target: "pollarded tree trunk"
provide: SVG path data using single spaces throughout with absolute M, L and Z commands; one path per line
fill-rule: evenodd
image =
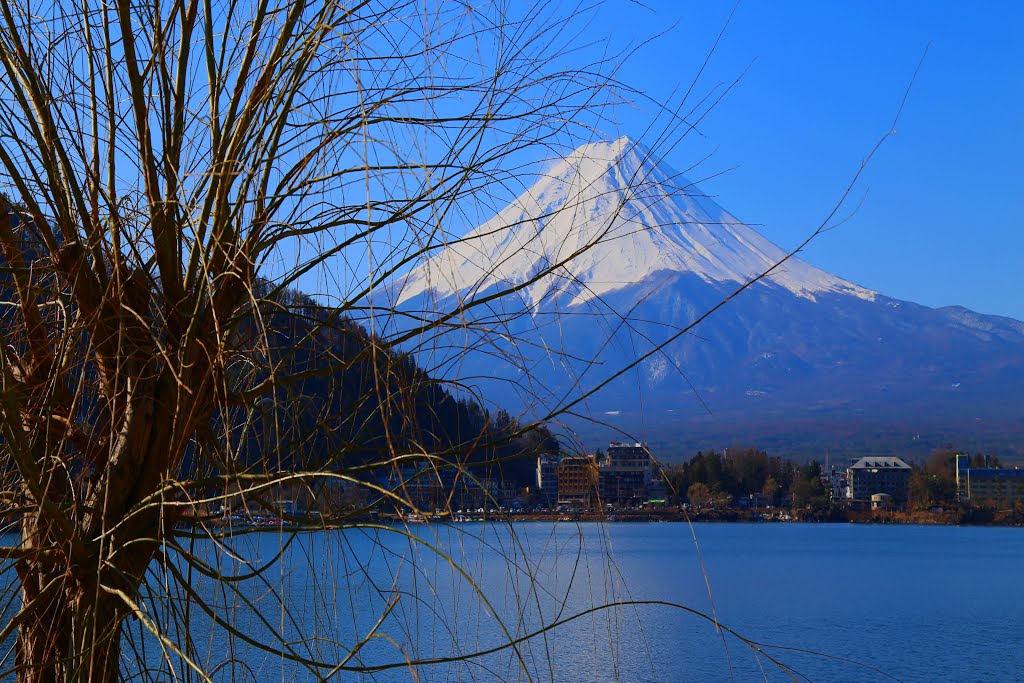
M 135 581 L 119 570 L 96 571 L 97 556 L 88 557 L 85 563 L 69 563 L 59 550 L 32 554 L 33 549 L 48 547 L 39 542 L 40 518 L 27 517 L 23 525 L 24 549 L 30 559 L 22 559 L 17 564 L 24 606 L 33 605 L 33 609 L 23 611 L 16 641 L 16 661 L 19 681 L 26 683 L 54 683 L 67 681 L 114 682 L 119 678 L 121 625 L 130 612 L 123 599 L 101 586 L 113 580 L 123 583 L 129 591 Z M 69 544 L 56 544 L 56 548 L 67 548 Z
M 88 537 L 84 525 L 67 526 L 56 522 L 60 518 L 47 514 L 47 507 L 40 506 L 25 514 L 22 523 L 22 556 L 16 563 L 22 594 L 22 608 L 17 618 L 16 662 L 19 683 L 42 683 L 76 681 L 103 683 L 116 681 L 120 678 L 122 625 L 132 612 L 130 601 L 135 600 L 142 577 L 160 546 L 160 529 L 173 527 L 174 518 L 168 511 L 155 508 L 101 522 L 103 532 Z M 146 538 L 139 538 L 142 527 L 149 529 Z M 161 514 L 168 526 L 160 523 Z
M 88 681 L 94 683 L 111 683 L 118 680 L 120 664 L 120 640 L 121 626 L 128 612 L 113 596 L 86 591 L 69 577 L 44 576 L 37 568 L 22 577 L 22 595 L 24 600 L 43 598 L 45 606 L 20 626 L 16 644 L 16 661 L 19 681 L 26 683 L 55 683 L 69 681 Z M 59 587 L 43 596 L 45 586 L 40 583 L 58 581 Z
M 23 322 L 12 331 L 0 328 L 0 410 L 4 453 L 18 470 L 22 513 L 22 544 L 15 555 L 22 594 L 16 651 L 19 682 L 30 683 L 49 681 L 113 681 L 119 679 L 121 625 L 132 610 L 139 585 L 167 529 L 172 529 L 182 510 L 166 504 L 175 501 L 178 489 L 170 486 L 200 426 L 210 425 L 225 363 L 227 329 L 217 329 L 212 320 L 229 320 L 239 311 L 253 275 L 246 263 L 225 265 L 213 296 L 206 299 L 197 291 L 190 300 L 208 304 L 189 317 L 165 300 L 154 303 L 156 288 L 136 271 L 120 266 L 101 293 L 88 285 L 91 265 L 76 242 L 63 246 L 49 271 L 35 263 L 29 269 L 8 216 L 0 206 L 0 246 L 13 270 Z M 75 304 L 64 304 L 64 282 L 79 296 Z M 87 356 L 75 358 L 71 351 L 87 349 Z M 25 349 L 19 358 L 12 350 Z
M 163 490 L 164 483 L 175 475 L 198 425 L 209 424 L 213 410 L 212 389 L 218 370 L 213 357 L 224 349 L 222 340 L 208 328 L 195 335 L 196 345 L 188 350 L 161 340 L 146 291 L 131 273 L 123 273 L 124 286 L 109 286 L 93 311 L 80 306 L 76 321 L 95 351 L 91 362 L 92 385 L 72 396 L 75 369 L 34 374 L 31 367 L 19 374 L 6 406 L 8 419 L 14 423 L 7 446 L 22 470 L 22 498 L 29 503 L 22 517 L 22 540 L 17 567 L 22 589 L 22 608 L 18 616 L 16 655 L 19 682 L 93 681 L 103 683 L 119 679 L 122 623 L 131 613 L 143 575 L 158 550 L 165 529 L 172 529 L 180 510 L 163 505 L 176 494 Z M 57 365 L 56 354 L 42 340 L 57 336 L 44 331 L 45 336 L 33 347 L 35 367 Z M 246 281 L 238 277 L 221 301 L 225 315 L 237 310 Z M 60 265 L 72 273 L 80 259 L 67 258 Z M 181 368 L 172 373 L 166 358 L 180 358 Z M 28 283 L 22 300 L 32 302 L 34 291 Z M 73 418 L 92 414 L 84 425 L 73 424 Z

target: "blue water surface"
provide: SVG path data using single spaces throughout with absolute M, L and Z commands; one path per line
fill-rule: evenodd
M 168 645 L 179 646 L 191 662 L 215 680 L 474 681 L 996 681 L 1024 680 L 1024 533 L 1023 529 L 860 525 L 625 523 L 580 524 L 431 524 L 306 533 L 267 532 L 232 537 L 217 545 L 206 539 L 189 546 L 203 572 L 176 556 L 170 568 L 154 566 L 141 597 L 148 625 L 135 618 L 128 627 L 125 674 L 137 680 L 202 680 Z M 163 643 L 149 632 L 155 628 L 167 636 Z

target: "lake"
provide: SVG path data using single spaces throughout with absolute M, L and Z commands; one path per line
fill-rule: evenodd
M 652 523 L 566 524 L 416 524 L 409 527 L 288 534 L 268 532 L 234 538 L 218 550 L 207 540 L 196 543 L 194 552 L 222 575 L 257 572 L 231 589 L 176 562 L 195 592 L 191 599 L 161 570 L 152 571 L 145 600 L 150 616 L 216 680 L 304 681 L 328 674 L 316 664 L 346 660 L 346 667 L 397 667 L 365 673 L 345 672 L 340 680 L 410 680 L 414 673 L 421 681 L 783 681 L 808 679 L 822 681 L 975 681 L 1020 680 L 1024 664 L 1024 529 L 812 524 L 695 524 Z M 141 634 L 135 621 L 127 671 L 171 679 L 159 642 Z M 259 643 L 284 644 L 298 662 L 262 651 Z M 408 661 L 476 655 L 472 658 L 410 667 Z M 729 631 L 715 631 L 714 614 L 722 625 L 761 645 L 761 653 Z M 196 597 L 213 608 L 215 619 L 201 610 Z M 231 623 L 233 635 L 215 621 Z

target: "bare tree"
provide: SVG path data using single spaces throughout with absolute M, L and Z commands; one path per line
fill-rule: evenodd
M 502 310 L 476 318 L 470 313 L 555 272 L 561 263 L 470 302 L 456 302 L 386 338 L 363 330 L 348 315 L 388 315 L 388 304 L 370 295 L 452 240 L 519 190 L 524 166 L 600 122 L 621 92 L 610 60 L 581 65 L 568 57 L 586 28 L 541 8 L 516 17 L 505 4 L 299 0 L 113 0 L 72 3 L 0 0 L 0 188 L 5 193 L 0 211 L 0 457 L 5 535 L 2 551 L 10 579 L 0 643 L 15 650 L 0 666 L 23 681 L 116 680 L 122 677 L 256 678 L 247 656 L 275 657 L 304 678 L 438 666 L 504 652 L 510 678 L 529 668 L 523 645 L 599 607 L 570 614 L 564 601 L 550 620 L 529 611 L 543 592 L 512 538 L 504 552 L 527 585 L 515 595 L 514 623 L 506 623 L 481 586 L 436 542 L 375 521 L 371 513 L 390 510 L 422 514 L 450 509 L 461 484 L 486 493 L 487 464 L 502 465 L 508 452 L 545 448 L 544 436 L 504 414 L 492 422 L 475 401 L 459 401 L 416 365 L 415 351 L 460 325 L 471 346 L 503 328 Z M 376 585 L 377 569 L 394 572 L 391 562 L 411 563 L 415 577 L 428 577 L 440 562 L 479 598 L 475 608 L 450 621 L 452 643 L 459 643 L 459 621 L 488 616 L 499 644 L 427 658 L 385 638 L 381 627 L 409 601 L 446 617 L 451 606 L 429 603 L 429 592 Z M 332 547 L 279 527 L 278 534 L 234 534 L 229 526 L 240 510 L 251 520 L 265 511 L 298 527 L 339 526 L 377 536 L 342 535 Z M 314 585 L 306 614 L 289 597 L 285 558 L 302 552 L 312 573 L 330 567 L 338 585 Z M 366 598 L 373 616 L 346 629 L 334 609 Z M 552 417 L 578 404 L 594 386 L 545 409 Z M 625 607 L 630 601 L 611 595 L 606 606 Z M 398 538 L 404 549 L 379 540 L 381 533 Z M 681 115 L 669 127 L 693 130 Z M 604 238 L 598 233 L 570 259 Z
M 0 182 L 6 195 L 0 215 L 3 257 L 0 362 L 4 519 L 18 522 L 20 538 L 2 549 L 16 570 L 21 602 L 6 619 L 0 643 L 16 635 L 15 667 L 19 681 L 117 680 L 123 671 L 126 623 L 136 618 L 166 661 L 174 660 L 203 679 L 208 675 L 189 644 L 188 617 L 180 634 L 149 604 L 168 582 L 207 611 L 210 622 L 231 630 L 230 619 L 195 596 L 197 577 L 227 578 L 227 571 L 199 556 L 195 535 L 216 544 L 222 534 L 212 510 L 263 505 L 286 517 L 281 500 L 302 495 L 321 501 L 324 518 L 340 524 L 385 503 L 414 505 L 408 485 L 380 486 L 365 473 L 443 456 L 456 466 L 467 449 L 423 437 L 424 426 L 406 411 L 429 379 L 400 354 L 423 328 L 388 341 L 363 334 L 345 319 L 349 306 L 450 239 L 449 230 L 473 218 L 463 213 L 504 198 L 522 162 L 600 114 L 591 113 L 609 97 L 601 63 L 561 71 L 558 51 L 572 40 L 572 23 L 538 12 L 515 18 L 501 5 L 479 8 L 453 4 L 284 0 L 47 2 L 0 0 Z M 331 407 L 312 405 L 307 382 L 317 379 L 336 397 L 357 386 L 361 393 Z M 282 644 L 259 644 L 325 677 L 330 665 Z M 375 426 L 374 457 L 352 458 L 369 432 Z M 313 285 L 331 297 L 312 302 L 293 292 Z M 280 337 L 281 326 L 293 325 L 292 337 Z

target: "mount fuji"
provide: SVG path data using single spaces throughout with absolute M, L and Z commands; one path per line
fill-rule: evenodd
M 1008 455 L 1024 453 L 1024 322 L 953 307 L 935 309 L 891 298 L 832 275 L 779 248 L 719 205 L 636 142 L 625 138 L 580 146 L 490 220 L 454 241 L 380 293 L 401 315 L 385 325 L 399 326 L 455 311 L 443 327 L 420 339 L 419 359 L 430 371 L 478 388 L 490 401 L 543 416 L 545 406 L 573 403 L 572 413 L 591 419 L 569 423 L 587 438 L 602 438 L 618 428 L 676 453 L 740 442 L 816 455 L 829 448 L 843 451 L 921 453 L 950 441 L 965 448 L 992 448 Z M 752 282 L 722 307 L 715 306 Z

